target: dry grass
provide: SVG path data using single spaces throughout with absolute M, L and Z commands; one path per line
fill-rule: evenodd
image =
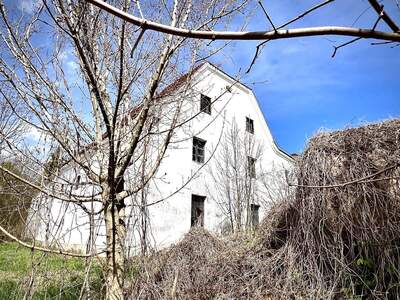
M 273 208 L 253 239 L 238 236 L 225 240 L 219 239 L 202 230 L 192 231 L 178 244 L 148 259 L 143 265 L 139 278 L 126 290 L 131 299 L 352 299 L 359 298 L 400 299 L 400 180 L 400 119 L 386 122 L 329 133 L 320 133 L 311 139 L 297 166 L 297 185 L 293 198 Z

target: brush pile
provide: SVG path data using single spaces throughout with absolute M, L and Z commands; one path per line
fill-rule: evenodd
M 299 159 L 296 166 L 297 180 L 293 195 L 272 209 L 254 238 L 235 237 L 228 240 L 218 239 L 202 230 L 192 231 L 178 244 L 148 259 L 138 277 L 127 290 L 128 297 L 135 299 L 348 299 L 358 296 L 362 298 L 400 299 L 400 120 L 392 120 L 381 123 L 341 131 L 320 133 L 310 140 L 307 149 Z

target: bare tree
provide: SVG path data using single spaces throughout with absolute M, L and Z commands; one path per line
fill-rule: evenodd
M 10 142 L 16 143 L 22 138 L 26 129 L 25 125 L 18 116 L 24 114 L 22 107 L 18 103 L 18 99 L 12 99 L 10 104 L 8 101 L 10 100 L 9 94 L 10 92 L 6 89 L 1 89 L 0 94 L 0 155 L 4 155 L 6 154 L 3 150 L 6 146 L 8 148 L 7 141 L 12 141 Z
M 278 154 L 273 150 L 276 145 L 268 145 L 261 139 L 253 134 L 251 128 L 242 131 L 234 118 L 225 133 L 215 156 L 208 166 L 208 173 L 212 179 L 212 186 L 208 186 L 209 194 L 213 201 L 217 203 L 227 221 L 222 228 L 223 233 L 246 231 L 251 233 L 258 223 L 261 214 L 259 208 L 263 212 L 267 211 L 275 204 L 289 199 L 293 193 L 293 188 L 290 187 L 288 180 L 293 180 L 294 165 L 291 159 L 287 157 L 282 160 L 272 157 L 285 155 Z
M 304 12 L 281 26 L 274 26 L 265 7 L 261 6 L 273 29 L 262 32 L 218 32 L 215 28 L 229 28 L 228 23 L 237 12 L 242 12 L 248 1 L 143 1 L 114 0 L 111 4 L 96 0 L 45 0 L 34 7 L 32 14 L 20 14 L 0 2 L 0 32 L 2 52 L 0 58 L 0 92 L 16 117 L 32 130 L 41 133 L 35 145 L 27 141 L 23 143 L 13 141 L 11 137 L 3 133 L 0 139 L 8 145 L 7 152 L 21 157 L 35 180 L 26 179 L 7 167 L 0 165 L 0 170 L 41 193 L 38 210 L 52 202 L 60 202 L 60 219 L 52 220 L 49 226 L 60 227 L 64 221 L 62 212 L 71 209 L 83 211 L 89 225 L 103 222 L 106 230 L 106 249 L 97 249 L 91 239 L 87 252 L 79 255 L 52 247 L 62 247 L 48 230 L 49 248 L 35 247 L 40 250 L 90 258 L 104 251 L 106 255 L 106 299 L 123 299 L 126 241 L 126 199 L 142 190 L 155 174 L 177 127 L 183 122 L 180 117 L 186 89 L 178 95 L 170 95 L 175 89 L 162 90 L 185 70 L 189 70 L 189 76 L 182 81 L 190 82 L 190 75 L 195 63 L 213 54 L 219 48 L 203 48 L 204 39 L 265 40 L 305 36 L 338 34 L 362 38 L 377 38 L 391 43 L 400 41 L 399 27 L 375 0 L 369 1 L 378 14 L 370 29 L 334 27 L 283 29 L 288 25 L 333 1 L 326 1 Z M 164 118 L 163 129 L 154 134 L 151 128 L 161 113 Z M 382 20 L 390 27 L 391 32 L 375 31 L 376 25 Z M 36 247 L 20 240 L 0 226 L 3 233 L 25 246 Z M 44 172 L 46 161 L 52 156 L 53 166 Z M 128 169 L 132 164 L 137 163 L 144 168 Z M 251 66 L 255 62 L 260 48 L 259 44 Z M 150 151 L 152 159 L 147 159 L 142 156 Z M 22 107 L 27 113 L 19 113 L 17 108 Z M 111 14 L 89 4 L 93 3 Z M 145 151 L 147 142 L 152 148 Z M 139 206 L 143 208 L 147 205 L 144 201 Z M 351 44 L 353 40 L 336 48 Z
M 191 41 L 184 38 L 147 31 L 145 27 L 134 25 L 104 12 L 85 1 L 47 0 L 36 5 L 31 14 L 22 14 L 0 3 L 1 41 L 2 51 L 0 59 L 0 91 L 19 119 L 31 129 L 40 133 L 40 138 L 34 142 L 15 143 L 7 135 L 2 135 L 2 141 L 9 144 L 8 153 L 21 155 L 28 164 L 34 180 L 26 179 L 7 167 L 0 165 L 0 170 L 39 192 L 40 196 L 37 200 L 33 209 L 37 211 L 46 210 L 39 221 L 47 226 L 46 232 L 47 248 L 24 242 L 2 227 L 2 232 L 22 245 L 43 251 L 91 258 L 101 253 L 106 252 L 105 279 L 106 299 L 122 299 L 125 273 L 126 232 L 126 198 L 140 192 L 152 178 L 157 170 L 176 129 L 183 121 L 180 116 L 183 100 L 187 89 L 183 88 L 179 95 L 173 94 L 175 88 L 163 89 L 184 71 L 190 70 L 187 76 L 181 80 L 189 83 L 194 64 L 218 50 L 210 46 L 206 52 L 201 46 L 203 41 Z M 111 2 L 126 12 L 168 23 L 175 28 L 211 29 L 228 23 L 234 14 L 243 9 L 248 1 L 148 1 L 144 3 L 120 0 Z M 90 225 L 91 231 L 86 254 L 77 254 L 66 251 L 54 232 L 54 228 L 61 231 L 66 221 L 64 217 L 69 210 L 81 211 L 79 219 Z M 96 249 L 93 240 L 95 224 L 105 224 L 106 244 L 105 249 Z M 162 129 L 155 133 L 150 129 L 160 118 L 164 119 Z M 17 106 L 14 99 L 18 99 L 18 107 L 22 106 L 28 113 L 23 115 L 16 112 Z M 56 218 L 51 214 L 56 208 L 59 212 Z M 139 168 L 128 168 L 135 163 Z M 52 168 L 45 168 L 50 163 Z
M 370 6 L 377 14 L 376 19 L 371 21 L 371 28 L 346 27 L 340 26 L 321 26 L 287 29 L 286 27 L 302 19 L 306 16 L 320 9 L 333 3 L 336 0 L 325 0 L 310 8 L 303 11 L 298 15 L 281 25 L 274 24 L 268 11 L 263 4 L 261 0 L 257 1 L 259 7 L 265 15 L 267 22 L 271 28 L 263 31 L 224 31 L 202 30 L 194 30 L 186 28 L 176 28 L 166 25 L 161 22 L 147 19 L 142 16 L 138 17 L 125 12 L 118 8 L 100 0 L 87 0 L 87 1 L 128 22 L 140 26 L 145 30 L 152 30 L 169 34 L 196 39 L 221 40 L 260 40 L 264 41 L 257 45 L 254 57 L 248 69 L 248 73 L 256 60 L 263 47 L 267 42 L 272 40 L 294 38 L 311 36 L 334 35 L 354 37 L 354 38 L 344 43 L 334 47 L 333 58 L 336 54 L 337 50 L 353 43 L 361 39 L 374 39 L 383 40 L 374 45 L 400 43 L 400 26 L 391 18 L 389 13 L 384 9 L 384 5 L 375 0 L 368 0 Z M 376 28 L 380 21 L 384 22 L 391 31 L 377 31 Z M 400 9 L 397 2 L 397 8 Z
M 262 156 L 263 150 L 263 145 L 253 135 L 239 129 L 237 122 L 234 118 L 225 134 L 215 157 L 209 165 L 208 171 L 214 182 L 212 189 L 214 191 L 209 193 L 212 199 L 217 202 L 221 210 L 228 221 L 230 231 L 234 232 L 246 229 L 252 229 L 252 215 L 251 210 L 255 200 L 258 203 L 262 202 L 264 195 L 260 188 L 260 184 L 257 184 L 257 177 L 262 176 L 259 172 L 261 169 L 257 167 Z

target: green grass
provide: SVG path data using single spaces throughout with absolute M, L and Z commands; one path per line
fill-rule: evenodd
M 85 259 L 81 258 L 67 257 L 55 254 L 44 254 L 38 251 L 32 252 L 31 250 L 14 243 L 0 243 L 0 300 L 7 299 L 22 299 L 28 291 L 33 295 L 32 299 L 57 299 L 61 300 L 78 299 L 86 273 L 85 268 Z M 101 275 L 102 273 L 100 266 L 93 262 L 89 272 L 89 283 L 92 299 L 101 299 L 102 281 Z M 33 284 L 29 282 L 32 277 L 34 278 Z M 31 276 L 33 271 L 35 275 Z

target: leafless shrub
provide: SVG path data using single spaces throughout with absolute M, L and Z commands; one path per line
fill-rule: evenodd
M 177 245 L 148 259 L 141 267 L 146 270 L 132 284 L 126 293 L 133 299 L 290 299 L 296 298 L 313 299 L 344 299 L 358 296 L 367 298 L 396 299 L 400 297 L 399 283 L 400 199 L 399 177 L 400 173 L 400 119 L 329 133 L 320 133 L 310 140 L 307 149 L 298 161 L 296 191 L 295 197 L 273 207 L 253 240 L 247 240 L 237 235 L 224 240 L 220 240 L 203 231 L 192 231 Z

